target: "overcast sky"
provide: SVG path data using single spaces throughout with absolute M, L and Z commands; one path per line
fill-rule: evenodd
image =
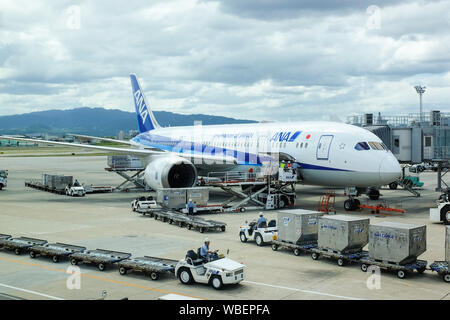
M 122 0 L 88 1 L 0 0 L 0 115 L 5 115 L 52 109 L 67 109 L 86 106 L 134 111 L 129 78 L 129 73 L 137 73 L 153 110 L 165 110 L 180 113 L 202 113 L 257 120 L 346 120 L 347 115 L 370 112 L 387 114 L 406 114 L 419 111 L 419 100 L 413 86 L 420 84 L 428 87 L 424 97 L 424 110 L 450 111 L 450 1 L 419 0 L 415 1 L 313 0 L 184 0 L 176 1 Z

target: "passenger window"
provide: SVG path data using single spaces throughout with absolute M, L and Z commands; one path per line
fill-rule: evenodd
M 300 148 L 303 148 L 303 141 L 300 145 Z
M 355 149 L 359 151 L 366 150 L 370 150 L 370 149 L 369 145 L 365 142 L 359 142 L 355 145 Z
M 308 144 L 309 143 L 305 143 L 305 148 L 307 148 Z

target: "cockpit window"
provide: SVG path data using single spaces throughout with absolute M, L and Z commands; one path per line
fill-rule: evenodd
M 370 149 L 369 145 L 365 142 L 359 142 L 355 145 L 355 149 L 359 151 L 366 150 L 370 150 Z
M 387 148 L 385 148 L 384 144 L 377 142 L 368 142 L 371 148 L 375 150 L 387 150 Z

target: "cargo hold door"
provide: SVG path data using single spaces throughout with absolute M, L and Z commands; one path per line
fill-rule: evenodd
M 317 160 L 328 160 L 329 158 L 329 152 L 331 144 L 332 141 L 334 136 L 332 135 L 322 135 L 320 138 L 317 146 L 316 155 Z

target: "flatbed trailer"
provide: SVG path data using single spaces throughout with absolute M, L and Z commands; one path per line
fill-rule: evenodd
M 226 228 L 226 223 L 213 220 L 207 220 L 202 218 L 194 217 L 187 223 L 186 227 L 190 230 L 193 229 L 197 229 L 200 233 L 204 233 L 206 231 L 212 231 L 210 230 L 225 232 Z
M 112 265 L 113 264 L 131 257 L 132 253 L 127 253 L 121 252 L 102 249 L 97 249 L 95 250 L 91 250 L 80 252 L 76 252 L 70 255 L 70 261 L 72 265 L 76 265 L 81 262 L 87 264 L 93 264 L 97 265 L 97 266 L 100 271 L 104 271 L 108 265 Z
M 226 223 L 214 220 L 199 218 L 201 217 L 191 216 L 177 212 L 169 211 L 157 211 L 153 210 L 151 211 L 145 211 L 145 214 L 139 211 L 142 215 L 147 215 L 163 222 L 167 222 L 170 224 L 176 224 L 181 227 L 185 227 L 189 230 L 193 229 L 203 233 L 206 231 L 218 231 L 225 232 L 226 228 Z
M 9 236 L 10 237 L 0 237 L 0 248 L 6 249 L 7 250 L 14 251 L 16 255 L 20 255 L 23 251 L 27 250 L 32 247 L 38 245 L 43 245 L 47 243 L 47 240 L 38 239 L 26 237 L 21 237 L 13 238 Z M 2 236 L 6 236 L 8 235 L 4 235 Z
M 43 191 L 54 193 L 61 195 L 65 195 L 66 194 L 65 189 L 57 189 L 51 188 L 45 185 L 38 181 L 25 181 L 25 186 L 28 187 Z
M 405 279 L 409 273 L 416 271 L 421 275 L 426 269 L 427 265 L 427 261 L 421 260 L 417 260 L 414 262 L 402 265 L 400 264 L 393 263 L 386 261 L 382 261 L 373 259 L 367 256 L 368 257 L 363 257 L 359 259 L 360 267 L 363 272 L 367 272 L 368 268 L 371 266 L 376 266 L 381 269 L 393 272 L 396 272 L 398 278 Z
M 130 258 L 123 260 L 118 263 L 119 269 L 119 273 L 122 275 L 126 275 L 130 271 L 143 273 L 148 276 L 153 280 L 159 279 L 160 274 L 165 273 L 175 273 L 175 267 L 178 262 L 177 260 L 166 259 L 155 257 L 147 256 L 143 256 L 145 257 Z
M 316 247 L 311 249 L 311 258 L 314 260 L 318 260 L 320 256 L 323 256 L 337 261 L 338 266 L 344 266 L 350 263 L 358 263 L 361 258 L 368 257 L 368 251 L 345 252 L 341 252 L 333 250 Z
M 317 243 L 315 242 L 310 243 L 298 244 L 281 240 L 277 239 L 273 239 L 271 247 L 273 251 L 278 251 L 279 248 L 285 248 L 289 249 L 293 251 L 294 255 L 299 256 L 302 252 L 305 253 L 310 253 L 312 249 L 317 247 Z
M 448 262 L 446 261 L 436 261 L 431 264 L 430 263 L 429 269 L 438 273 L 442 277 L 445 282 L 450 283 L 450 266 Z
M 194 214 L 207 213 L 220 213 L 224 212 L 224 208 L 222 205 L 218 204 L 215 204 L 211 205 L 198 205 L 194 211 Z M 188 210 L 185 208 L 183 208 L 178 210 L 182 213 L 188 214 Z
M 50 256 L 55 264 L 62 258 L 67 257 L 72 254 L 78 252 L 82 252 L 86 250 L 86 247 L 79 246 L 61 243 L 47 244 L 34 246 L 29 249 L 29 254 L 31 258 L 35 258 L 38 256 Z

